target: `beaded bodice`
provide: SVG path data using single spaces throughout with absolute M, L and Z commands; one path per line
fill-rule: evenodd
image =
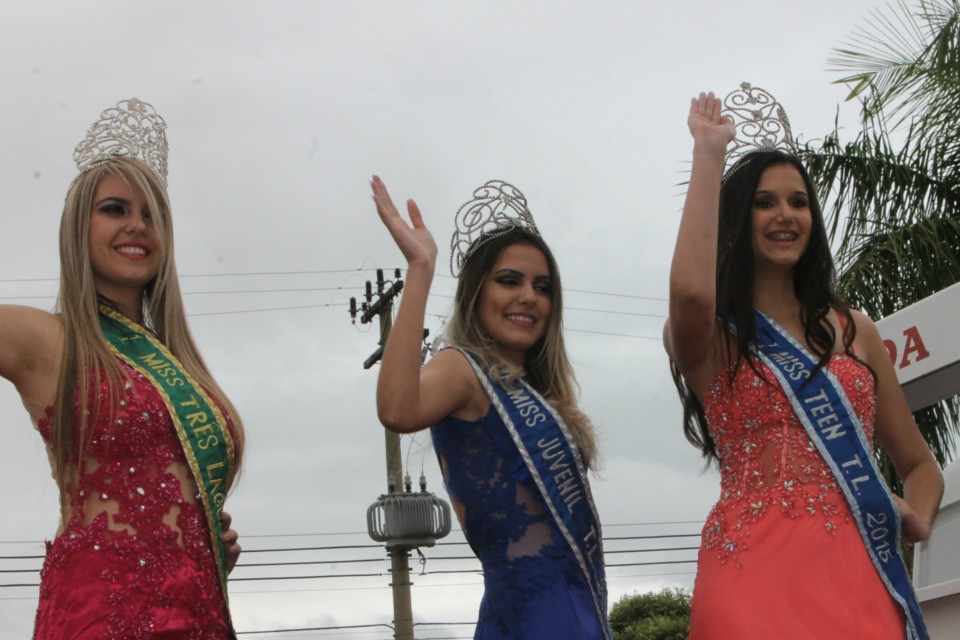
M 446 487 L 453 501 L 466 537 L 484 567 L 485 594 L 482 609 L 502 626 L 520 618 L 525 602 L 556 582 L 586 586 L 582 573 L 568 552 L 566 544 L 547 511 L 524 462 L 495 409 L 491 407 L 484 417 L 474 422 L 447 418 L 432 428 L 433 443 L 441 459 Z
M 749 549 L 750 525 L 774 512 L 791 519 L 810 517 L 822 520 L 825 534 L 830 534 L 840 522 L 850 520 L 849 509 L 830 470 L 801 425 L 783 391 L 769 370 L 761 363 L 756 364 L 761 376 L 744 361 L 731 379 L 729 371 L 721 371 L 704 397 L 705 416 L 720 459 L 721 495 L 704 528 L 704 546 L 717 552 L 722 562 L 731 559 L 739 566 L 739 555 Z M 873 379 L 868 369 L 846 354 L 834 354 L 828 364 L 829 369 L 837 376 L 862 424 L 868 442 L 872 443 L 875 412 L 875 396 Z
M 141 374 L 121 362 L 126 380 L 121 397 L 112 411 L 105 375 L 91 391 L 97 406 L 90 440 L 80 460 L 78 482 L 66 492 L 65 520 L 56 539 L 48 545 L 41 586 L 41 613 L 53 589 L 84 591 L 78 585 L 66 584 L 77 578 L 77 563 L 98 563 L 95 574 L 101 585 L 82 584 L 86 591 L 106 592 L 111 609 L 102 613 L 108 620 L 104 638 L 150 638 L 156 623 L 156 612 L 183 606 L 173 601 L 169 593 L 184 593 L 184 583 L 203 596 L 189 605 L 195 610 L 175 615 L 195 619 L 188 638 L 222 638 L 225 629 L 223 604 L 206 523 L 195 484 L 169 414 L 158 391 Z M 37 424 L 41 434 L 52 451 L 52 407 Z

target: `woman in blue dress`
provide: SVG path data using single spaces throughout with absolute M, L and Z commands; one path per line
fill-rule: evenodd
M 385 427 L 405 434 L 430 427 L 444 478 L 466 538 L 483 565 L 485 590 L 475 635 L 476 640 L 539 639 L 612 640 L 606 617 L 606 595 L 600 527 L 586 474 L 596 459 L 596 440 L 592 424 L 576 405 L 576 384 L 563 344 L 559 271 L 530 214 L 522 193 L 507 183 L 492 180 L 476 190 L 473 199 L 460 208 L 451 248 L 451 270 L 458 281 L 454 311 L 444 341 L 451 347 L 438 353 L 421 370 L 420 352 L 426 306 L 438 250 L 415 202 L 407 202 L 410 223 L 401 218 L 382 181 L 374 176 L 372 187 L 378 214 L 409 263 L 403 300 L 384 352 L 377 393 L 378 414 Z

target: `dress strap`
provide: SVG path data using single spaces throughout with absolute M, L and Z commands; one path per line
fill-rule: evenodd
M 842 314 L 834 310 L 841 328 L 842 334 L 845 334 L 847 327 L 847 321 L 846 317 Z M 853 345 L 851 343 L 849 350 L 850 354 L 856 355 L 856 351 Z

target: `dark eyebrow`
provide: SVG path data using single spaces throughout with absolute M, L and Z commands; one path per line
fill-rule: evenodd
M 508 267 L 506 267 L 496 271 L 491 275 L 494 277 L 498 277 L 508 275 L 521 278 L 525 275 L 522 271 Z M 548 275 L 541 275 L 533 276 L 533 281 L 552 281 L 552 276 Z
M 107 196 L 94 203 L 94 206 L 98 206 L 102 204 L 110 201 L 115 202 L 126 205 L 130 204 L 129 200 L 125 198 L 117 196 Z
M 755 192 L 755 196 L 766 196 L 775 195 L 775 192 L 771 190 L 759 190 Z M 793 196 L 802 196 L 807 197 L 808 193 L 804 190 L 797 190 L 788 195 Z

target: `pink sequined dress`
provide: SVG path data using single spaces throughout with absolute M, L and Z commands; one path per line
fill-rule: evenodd
M 221 640 L 229 637 L 228 613 L 219 583 L 207 528 L 196 486 L 169 415 L 157 390 L 137 372 L 123 365 L 130 378 L 110 425 L 110 408 L 105 381 L 101 381 L 96 397 L 100 407 L 91 444 L 83 460 L 78 485 L 69 492 L 68 521 L 52 543 L 47 543 L 34 636 L 35 640 L 157 640 L 166 639 Z M 37 426 L 48 445 L 51 441 L 51 408 Z
M 732 380 L 727 372 L 721 372 L 705 396 L 705 414 L 721 460 L 721 494 L 703 529 L 693 600 L 690 639 L 695 640 L 809 639 L 832 638 L 872 640 L 901 639 L 905 638 L 904 615 L 888 593 L 869 558 L 845 500 L 827 465 L 814 447 L 772 374 L 759 363 L 758 367 L 773 384 L 763 380 L 744 362 Z M 875 388 L 869 371 L 852 358 L 839 353 L 831 358 L 828 367 L 839 379 L 863 425 L 868 440 L 872 442 L 875 413 Z

